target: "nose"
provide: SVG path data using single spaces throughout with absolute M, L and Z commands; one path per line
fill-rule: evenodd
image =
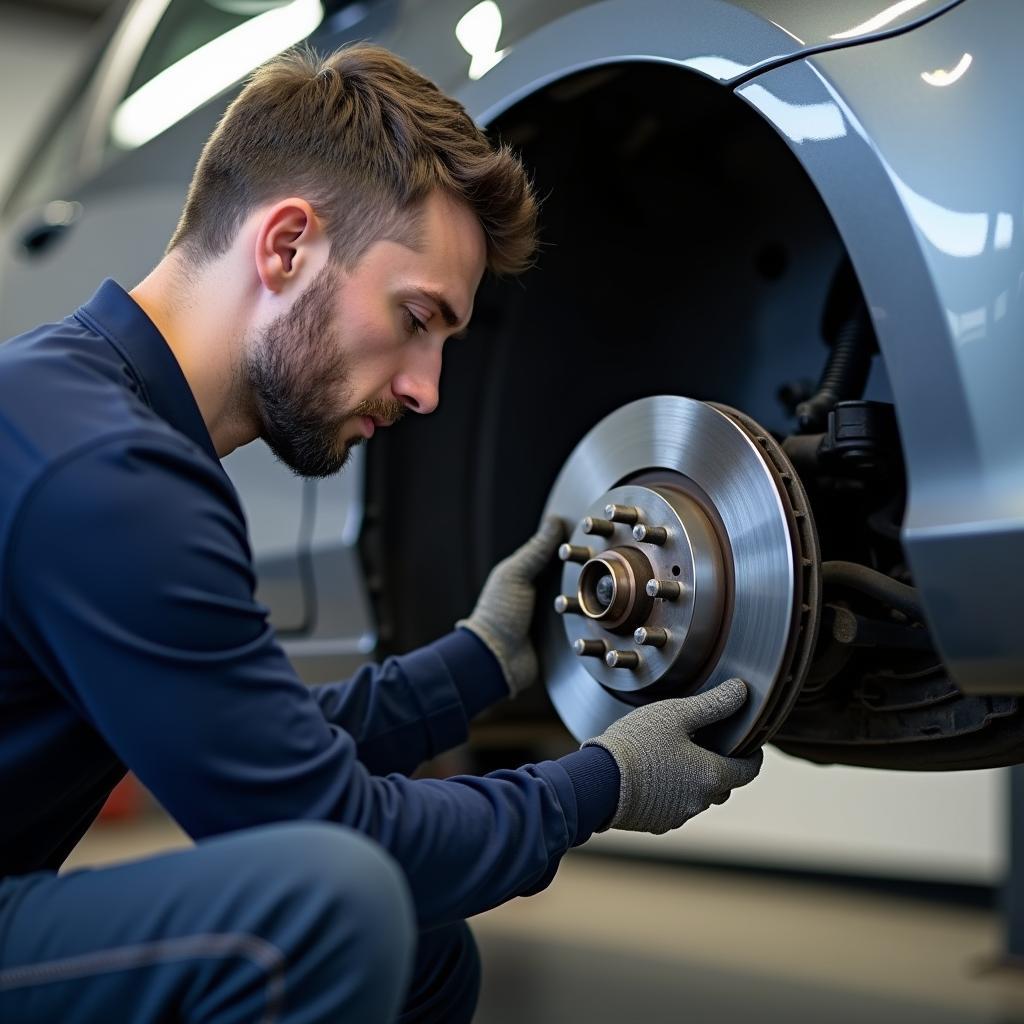
M 392 392 L 409 410 L 422 414 L 429 414 L 435 411 L 439 403 L 439 384 L 441 368 L 441 351 L 437 349 L 419 355 L 414 362 L 407 365 L 392 382 Z

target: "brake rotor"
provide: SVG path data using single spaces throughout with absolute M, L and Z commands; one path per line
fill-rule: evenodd
M 559 552 L 563 565 L 558 596 L 551 594 L 555 613 L 543 617 L 541 649 L 548 689 L 556 710 L 578 741 L 592 737 L 639 704 L 702 692 L 735 675 L 747 683 L 749 697 L 737 715 L 701 733 L 701 743 L 724 754 L 745 755 L 765 743 L 783 723 L 799 692 L 815 645 L 820 611 L 820 561 L 817 539 L 806 494 L 781 446 L 753 420 L 732 408 L 673 396 L 642 399 L 617 410 L 594 427 L 572 452 L 552 489 L 545 512 L 561 517 L 571 535 Z

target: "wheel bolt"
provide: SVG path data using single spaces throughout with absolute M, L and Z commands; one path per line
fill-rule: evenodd
M 607 653 L 605 657 L 605 661 L 608 666 L 612 668 L 627 669 L 633 669 L 637 668 L 640 662 L 639 656 L 635 651 L 613 650 Z
M 564 595 L 560 595 L 555 598 L 554 605 L 554 609 L 559 615 L 570 614 L 579 614 L 581 610 L 580 602 L 575 598 Z
M 611 504 L 605 506 L 605 515 L 611 520 L 616 523 L 622 523 L 628 525 L 634 525 L 638 520 L 640 515 L 639 511 L 636 507 Z
M 594 517 L 586 517 L 582 523 L 582 529 L 585 534 L 605 537 L 609 537 L 613 535 L 615 527 L 614 523 L 608 520 Z
M 646 592 L 648 596 L 653 598 L 670 601 L 676 601 L 681 595 L 683 590 L 682 585 L 674 581 L 651 579 L 646 586 Z
M 563 543 L 558 550 L 558 557 L 564 562 L 584 563 L 590 560 L 592 553 L 590 548 Z
M 668 538 L 668 532 L 666 528 L 662 527 L 639 524 L 634 526 L 632 532 L 633 536 L 636 541 L 655 545 L 661 545 L 665 543 Z
M 634 640 L 636 644 L 643 646 L 651 646 L 657 648 L 661 648 L 665 646 L 668 641 L 669 637 L 668 631 L 662 628 L 656 627 L 640 627 L 634 631 Z
M 583 657 L 604 657 L 607 649 L 605 642 L 603 640 L 591 639 L 577 639 L 573 644 L 574 653 L 578 656 Z

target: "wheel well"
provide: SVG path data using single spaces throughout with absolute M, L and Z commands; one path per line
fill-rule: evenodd
M 479 293 L 470 336 L 446 349 L 440 410 L 427 420 L 406 419 L 368 449 L 367 518 L 363 549 L 385 650 L 407 650 L 441 634 L 468 610 L 489 568 L 531 533 L 559 468 L 585 432 L 614 408 L 639 397 L 670 393 L 727 403 L 783 434 L 793 428 L 789 412 L 775 395 L 787 380 L 816 378 L 826 354 L 820 327 L 830 281 L 846 252 L 820 197 L 792 154 L 772 129 L 734 93 L 687 70 L 639 62 L 586 71 L 553 84 L 507 111 L 490 131 L 519 150 L 543 200 L 538 265 L 519 280 L 487 280 Z

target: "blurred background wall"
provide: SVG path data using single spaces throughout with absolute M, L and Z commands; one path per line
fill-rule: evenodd
M 0 150 L 0 196 L 4 193 L 11 176 L 21 161 L 27 147 L 31 146 L 44 126 L 46 115 L 65 93 L 75 73 L 88 52 L 93 29 L 99 17 L 111 4 L 111 0 L 68 0 L 50 3 L 45 0 L 0 0 L 0 136 L 4 140 Z

